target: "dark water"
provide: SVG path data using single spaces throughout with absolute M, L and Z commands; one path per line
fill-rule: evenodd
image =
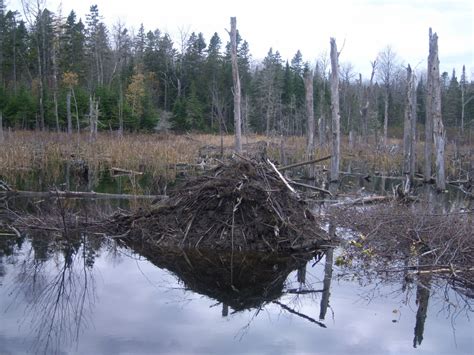
M 285 354 L 292 353 L 335 354 L 471 354 L 474 348 L 472 323 L 469 319 L 472 301 L 447 288 L 413 284 L 408 286 L 398 282 L 378 279 L 370 280 L 332 264 L 332 251 L 290 257 L 249 254 L 220 255 L 173 251 L 144 251 L 145 257 L 127 247 L 93 236 L 80 235 L 68 242 L 56 240 L 49 235 L 39 235 L 33 238 L 0 236 L 0 354 L 46 353 L 75 354 L 107 354 L 208 353 Z

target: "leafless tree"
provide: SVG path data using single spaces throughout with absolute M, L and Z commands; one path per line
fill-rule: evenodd
M 433 34 L 430 27 L 429 34 L 429 46 L 428 69 L 428 86 L 427 101 L 429 104 L 427 111 L 427 121 L 431 121 L 433 124 L 433 132 L 436 154 L 436 186 L 438 190 L 443 190 L 446 188 L 445 177 L 445 170 L 444 157 L 446 134 L 442 120 L 441 111 L 441 88 L 439 68 L 438 47 L 438 37 L 436 33 Z
M 372 94 L 373 81 L 375 73 L 377 66 L 377 60 L 374 60 L 371 64 L 372 69 L 369 83 L 367 87 L 363 87 L 362 79 L 362 75 L 359 73 L 359 79 L 360 97 L 359 101 L 360 105 L 360 112 L 362 128 L 362 135 L 364 140 L 367 145 L 368 141 L 368 119 L 369 115 L 370 101 Z
M 231 32 L 230 30 L 231 47 L 232 71 L 233 79 L 234 111 L 234 118 L 235 140 L 235 149 L 238 153 L 242 151 L 241 132 L 241 88 L 238 68 L 237 53 L 237 38 L 236 17 L 231 17 Z
M 403 138 L 404 156 L 404 162 L 403 169 L 404 173 L 409 174 L 411 181 L 414 179 L 414 174 L 416 145 L 416 139 L 415 135 L 416 131 L 416 79 L 415 74 L 412 70 L 410 65 L 407 66 L 407 86 L 406 103 L 404 121 L 404 134 Z
M 336 40 L 331 37 L 330 42 L 331 49 L 330 53 L 331 63 L 331 100 L 332 122 L 332 148 L 331 169 L 330 173 L 331 181 L 338 181 L 339 177 L 340 149 L 340 121 L 339 98 L 339 67 L 338 60 L 339 54 L 337 50 Z
M 312 157 L 314 146 L 314 132 L 315 128 L 314 119 L 314 114 L 313 91 L 313 70 L 308 70 L 305 74 L 304 78 L 305 88 L 305 94 L 306 94 L 305 98 L 307 118 L 307 146 L 306 153 L 309 161 Z
M 398 60 L 396 54 L 390 46 L 387 46 L 383 51 L 379 53 L 377 61 L 377 76 L 384 88 L 384 129 L 383 133 L 384 144 L 388 143 L 387 142 L 388 129 L 389 113 L 389 100 L 390 92 L 395 73 L 397 69 L 398 65 Z

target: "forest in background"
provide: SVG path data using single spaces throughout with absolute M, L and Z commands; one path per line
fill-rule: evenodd
M 181 31 L 178 43 L 173 42 L 170 35 L 157 29 L 149 30 L 141 26 L 135 34 L 119 21 L 111 28 L 107 28 L 97 6 L 93 5 L 83 22 L 72 10 L 66 17 L 37 6 L 26 6 L 23 15 L 6 8 L 4 0 L 0 0 L 0 113 L 4 128 L 72 131 L 89 127 L 94 116 L 99 130 L 147 131 L 172 129 L 176 131 L 233 132 L 232 70 L 229 41 L 214 34 L 208 43 L 202 33 Z M 329 79 L 330 62 L 328 55 L 321 55 L 318 60 L 307 61 L 299 50 L 290 61 L 284 61 L 277 50 L 270 48 L 266 57 L 260 62 L 253 61 L 248 42 L 238 33 L 238 61 L 242 92 L 242 116 L 244 132 L 291 135 L 302 135 L 306 132 L 305 76 L 312 75 L 314 91 L 314 108 L 320 144 L 326 142 L 330 128 L 331 98 Z M 350 63 L 342 61 L 340 68 L 340 106 L 342 134 L 354 133 L 361 135 L 382 131 L 386 115 L 389 128 L 398 127 L 401 137 L 406 101 L 406 65 L 388 45 L 372 60 L 373 68 L 372 78 L 359 75 Z M 441 73 L 443 123 L 447 127 L 472 128 L 474 120 L 474 83 L 467 78 L 464 67 L 461 72 Z M 426 79 L 424 67 L 417 77 L 417 122 L 423 124 L 425 119 Z

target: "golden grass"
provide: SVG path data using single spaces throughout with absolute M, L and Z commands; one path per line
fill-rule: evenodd
M 53 180 L 63 173 L 65 161 L 80 161 L 95 171 L 113 167 L 150 173 L 153 177 L 162 176 L 169 180 L 174 180 L 176 172 L 175 165 L 179 163 L 196 164 L 199 160 L 199 149 L 205 145 L 220 146 L 220 137 L 216 135 L 204 134 L 181 135 L 167 134 L 128 134 L 120 138 L 113 134 L 102 132 L 95 141 L 90 142 L 87 134 L 69 136 L 64 133 L 17 131 L 8 133 L 4 142 L 0 144 L 0 175 L 9 180 L 28 175 L 33 171 L 42 171 Z M 345 170 L 350 162 L 353 169 L 359 169 L 365 172 L 378 172 L 390 175 L 400 175 L 403 156 L 400 140 L 390 139 L 387 147 L 376 147 L 372 144 L 356 144 L 352 150 L 348 146 L 347 137 L 343 137 L 341 151 L 341 170 Z M 305 160 L 305 137 L 287 137 L 284 146 L 289 163 Z M 280 137 L 268 138 L 263 136 L 253 135 L 243 139 L 243 143 L 254 143 L 260 141 L 269 141 L 267 152 L 272 159 L 280 160 Z M 454 149 L 448 145 L 446 162 L 447 172 L 452 177 L 458 176 L 463 165 L 452 159 Z M 331 153 L 330 146 L 316 147 L 314 157 L 319 158 Z M 233 135 L 224 136 L 224 145 L 228 151 L 233 147 L 234 141 Z M 418 170 L 422 167 L 423 146 L 419 143 L 418 152 Z M 327 166 L 330 162 L 324 162 Z

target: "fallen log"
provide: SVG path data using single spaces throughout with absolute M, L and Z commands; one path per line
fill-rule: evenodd
M 115 175 L 143 175 L 143 172 L 142 172 L 131 170 L 124 169 L 116 167 L 113 167 L 109 170 Z
M 280 170 L 278 171 L 283 171 L 294 168 L 306 165 L 313 164 L 323 161 L 331 159 L 331 155 L 308 161 L 301 162 L 285 166 L 277 168 Z
M 310 189 L 327 194 L 331 196 L 333 196 L 333 194 L 328 190 L 314 186 L 307 184 L 297 182 L 289 180 L 288 180 L 291 185 L 293 185 Z
M 146 199 L 163 200 L 169 198 L 164 195 L 138 195 L 122 194 L 100 193 L 92 191 L 90 192 L 66 191 L 46 191 L 42 192 L 32 191 L 26 191 L 12 190 L 10 191 L 0 191 L 0 196 L 5 197 L 26 197 L 49 198 L 59 197 L 60 198 L 70 198 L 83 199 L 87 198 L 100 199 Z
M 358 198 L 353 200 L 345 201 L 340 202 L 332 205 L 332 207 L 346 206 L 357 205 L 362 205 L 378 203 L 390 201 L 394 198 L 390 196 L 383 196 L 377 195 L 375 196 L 370 196 Z

